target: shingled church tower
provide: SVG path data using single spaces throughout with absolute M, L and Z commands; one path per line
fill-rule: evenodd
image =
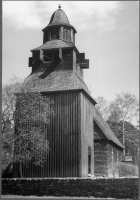
M 40 91 L 53 91 L 64 90 L 79 89 L 83 89 L 89 94 L 88 88 L 83 81 L 83 69 L 89 67 L 89 60 L 85 59 L 85 54 L 79 52 L 75 45 L 75 37 L 76 31 L 74 27 L 70 24 L 68 19 L 64 11 L 59 8 L 58 10 L 54 12 L 48 25 L 48 26 L 43 29 L 43 45 L 35 49 L 31 50 L 32 56 L 29 60 L 29 64 L 32 69 L 32 73 L 30 77 L 32 79 L 36 77 L 37 78 L 36 83 L 36 87 Z
M 49 142 L 50 152 L 49 152 L 46 164 L 43 169 L 37 169 L 36 174 L 23 172 L 23 177 L 85 177 L 89 174 L 96 175 L 100 172 L 108 176 L 108 145 L 117 149 L 116 151 L 122 150 L 122 146 L 111 130 L 95 108 L 96 101 L 90 96 L 90 93 L 86 85 L 83 80 L 83 69 L 89 68 L 89 60 L 85 58 L 85 53 L 79 53 L 79 52 L 75 45 L 75 38 L 76 30 L 69 22 L 68 18 L 59 5 L 59 9 L 54 12 L 48 25 L 48 26 L 43 29 L 43 44 L 39 47 L 32 49 L 32 56 L 29 60 L 29 67 L 32 67 L 32 73 L 25 81 L 32 81 L 32 88 L 33 92 L 40 92 L 55 101 L 53 108 L 55 115 L 50 117 L 50 122 L 48 126 L 48 130 L 47 137 Z M 99 156 L 104 157 L 98 162 Z M 95 150 L 97 145 L 98 151 Z M 101 167 L 105 169 L 101 171 Z M 95 157 L 98 159 L 95 162 Z M 104 163 L 101 162 L 105 159 Z

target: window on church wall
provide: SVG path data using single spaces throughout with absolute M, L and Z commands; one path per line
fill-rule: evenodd
M 51 30 L 51 40 L 59 39 L 59 30 L 55 28 Z
M 70 30 L 66 28 L 64 28 L 63 31 L 63 39 L 66 40 L 70 41 Z
M 91 148 L 92 147 L 88 146 L 88 174 L 91 174 Z
M 50 41 L 50 30 L 47 34 L 47 41 Z
M 70 41 L 70 31 L 71 30 L 67 29 L 67 40 Z

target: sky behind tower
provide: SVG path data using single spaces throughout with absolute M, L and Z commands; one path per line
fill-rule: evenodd
M 14 74 L 19 77 L 24 78 L 28 76 L 31 72 L 31 68 L 28 67 L 28 58 L 32 56 L 30 50 L 43 44 L 43 34 L 42 29 L 47 26 L 54 11 L 57 10 L 60 2 L 62 8 L 68 17 L 70 23 L 74 26 L 77 31 L 76 38 L 76 46 L 80 53 L 85 52 L 85 56 L 89 61 L 89 69 L 84 69 L 84 79 L 91 92 L 91 95 L 95 98 L 98 96 L 103 96 L 108 100 L 114 99 L 116 93 L 125 92 L 129 92 L 136 95 L 138 99 L 139 93 L 139 1 L 59 1 L 3 1 L 2 13 L 3 17 L 2 44 L 2 81 L 5 83 Z

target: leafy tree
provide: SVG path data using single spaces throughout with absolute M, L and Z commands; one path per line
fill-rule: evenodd
M 116 97 L 114 101 L 109 102 L 103 97 L 97 97 L 96 102 L 97 100 L 97 104 L 96 106 L 99 111 L 103 117 L 109 124 L 112 127 L 110 128 L 114 127 L 113 130 L 117 136 L 126 148 L 127 148 L 128 145 L 129 147 L 133 153 L 139 150 L 139 131 L 138 133 L 139 125 L 139 104 L 137 99 L 134 94 L 126 93 L 121 93 L 116 95 Z M 128 129 L 128 127 L 129 121 L 132 127 L 134 128 Z M 124 148 L 124 157 L 126 153 Z
M 131 136 L 131 139 L 125 139 L 125 155 L 128 156 L 132 156 L 132 162 L 133 164 L 138 166 L 139 160 L 139 156 L 138 147 L 139 139 L 138 134 L 139 136 L 139 130 L 135 127 L 129 122 L 126 122 L 125 120 L 124 127 L 125 125 L 125 130 L 127 133 L 127 134 Z M 107 122 L 108 124 L 117 137 L 120 141 L 122 144 L 123 140 L 122 142 L 123 137 L 122 139 L 123 132 L 122 125 L 122 121 L 118 122 L 119 123 L 108 121 Z
M 115 122 L 117 123 L 122 122 L 122 127 L 123 143 L 124 147 L 125 145 L 125 140 L 130 140 L 128 141 L 134 144 L 132 145 L 138 146 L 138 133 L 136 130 L 135 135 L 128 131 L 125 126 L 125 122 L 128 122 L 135 123 L 138 116 L 138 105 L 139 107 L 138 101 L 135 96 L 135 95 L 128 93 L 122 93 L 116 95 L 116 99 L 110 104 L 110 116 L 108 117 L 108 121 Z M 125 155 L 125 147 L 124 149 L 124 157 Z
M 8 83 L 3 85 L 2 110 L 2 126 L 3 146 L 2 151 L 3 161 L 4 167 L 10 162 L 20 162 L 20 177 L 22 177 L 22 163 L 26 163 L 30 161 L 38 165 L 42 165 L 46 161 L 49 150 L 49 143 L 47 139 L 47 125 L 49 122 L 50 115 L 54 113 L 51 108 L 53 101 L 47 98 L 40 93 L 32 91 L 31 82 L 26 83 L 19 79 L 14 77 Z
M 14 114 L 15 110 L 16 98 L 14 93 L 17 92 L 19 92 L 21 87 L 24 81 L 16 77 L 14 77 L 10 79 L 8 83 L 2 85 L 2 169 L 4 170 L 7 166 L 9 163 L 13 161 L 14 147 L 14 141 L 13 143 L 14 135 L 14 125 L 15 127 L 14 120 Z

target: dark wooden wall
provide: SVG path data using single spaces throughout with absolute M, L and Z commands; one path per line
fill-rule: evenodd
M 94 143 L 94 166 L 95 174 L 94 174 L 96 177 L 101 176 L 107 177 L 108 175 L 108 150 L 107 141 L 105 140 L 95 140 Z
M 122 150 L 121 152 L 120 149 L 115 146 L 114 145 L 113 143 L 109 143 L 109 142 L 95 121 L 94 122 L 94 168 L 95 174 L 94 174 L 96 177 L 101 176 L 108 177 L 106 176 L 110 177 L 114 176 L 114 171 L 115 165 L 121 161 Z
M 54 111 L 55 115 L 50 117 L 50 122 L 47 129 L 47 136 L 49 143 L 50 150 L 48 155 L 46 164 L 42 167 L 38 167 L 30 163 L 26 166 L 22 166 L 23 170 L 23 177 L 76 177 L 80 176 L 79 168 L 80 158 L 80 153 L 79 149 L 80 145 L 80 114 L 79 116 L 80 110 L 80 93 L 75 91 L 71 92 L 56 92 L 48 94 L 47 92 L 45 95 L 51 98 L 54 102 L 52 108 Z M 14 167 L 14 177 L 18 177 L 19 175 L 18 169 L 19 167 L 17 163 Z
M 122 151 L 121 151 L 118 149 L 112 146 L 112 145 L 108 143 L 107 147 L 108 151 L 107 156 L 108 154 L 108 177 L 111 177 L 115 175 L 114 173 L 115 165 L 119 163 L 120 161 L 121 163 L 122 157 Z
M 94 143 L 94 166 L 95 174 L 94 174 L 96 177 L 101 176 L 108 177 L 112 177 L 116 174 L 114 174 L 115 165 L 121 162 L 122 153 L 123 152 L 118 149 L 117 149 L 107 142 L 107 141 L 103 140 L 99 139 L 101 140 L 95 140 Z
M 47 128 L 47 138 L 49 142 L 50 151 L 49 152 L 46 163 L 41 167 L 36 166 L 29 163 L 25 166 L 24 164 L 22 167 L 22 171 L 23 177 L 87 177 L 89 173 L 89 163 L 91 164 L 90 169 L 90 174 L 97 176 L 113 176 L 113 165 L 121 160 L 121 152 L 115 148 L 112 144 L 109 144 L 106 138 L 97 125 L 94 120 L 96 113 L 94 105 L 83 92 L 79 91 L 66 91 L 62 92 L 42 93 L 54 101 L 52 108 L 54 111 L 55 115 L 50 117 L 50 122 Z M 19 177 L 19 165 L 15 163 L 14 168 L 14 177 Z M 90 163 L 89 160 L 89 148 L 90 150 L 90 159 Z M 106 139 L 106 143 L 101 143 Z
M 50 152 L 48 156 L 47 169 L 45 173 L 45 177 L 75 177 L 79 176 L 79 145 L 80 139 L 79 141 L 80 135 L 79 126 L 80 126 L 79 122 L 80 97 L 78 92 L 61 92 L 63 93 L 58 93 L 50 94 L 50 98 L 54 100 L 55 103 L 53 107 L 54 109 L 55 116 L 54 117 L 52 116 L 50 121 L 50 125 L 48 127 L 48 139 L 50 142 Z

